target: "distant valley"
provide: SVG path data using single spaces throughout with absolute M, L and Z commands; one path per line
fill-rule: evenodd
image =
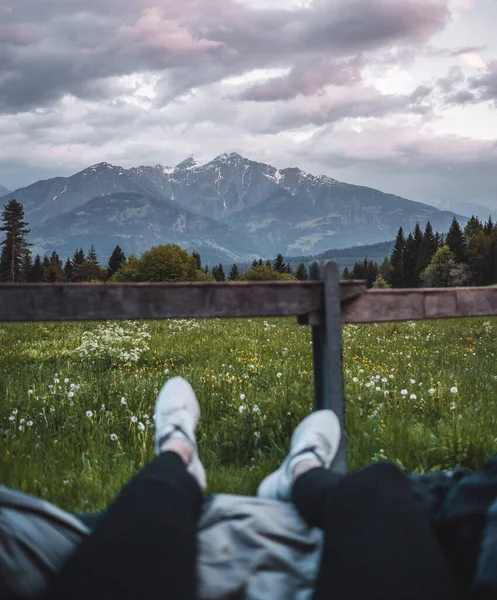
M 394 239 L 400 225 L 410 232 L 417 220 L 423 228 L 428 219 L 438 231 L 447 231 L 454 213 L 370 188 L 347 184 L 325 176 L 315 176 L 297 168 L 277 169 L 270 165 L 249 160 L 235 153 L 221 155 L 204 165 L 196 164 L 192 157 L 173 167 L 145 166 L 128 169 L 102 162 L 69 177 L 59 177 L 39 182 L 3 195 L 0 199 L 2 207 L 12 196 L 22 203 L 31 229 L 30 238 L 35 254 L 56 251 L 65 258 L 78 247 L 87 248 L 92 242 L 104 262 L 118 243 L 126 254 L 139 254 L 154 245 L 175 242 L 191 251 L 199 251 L 205 264 L 252 261 L 256 257 L 272 257 L 279 252 L 287 256 L 311 256 L 335 249 L 375 244 Z M 462 226 L 468 219 L 456 214 Z

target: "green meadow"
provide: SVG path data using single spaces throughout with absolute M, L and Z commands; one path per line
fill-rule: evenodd
M 313 409 L 312 348 L 310 330 L 292 319 L 248 320 L 183 320 L 143 322 L 0 324 L 0 470 L 1 484 L 43 497 L 72 512 L 102 509 L 116 494 L 122 485 L 153 456 L 153 413 L 156 394 L 166 379 L 179 374 L 191 382 L 203 410 L 198 436 L 201 457 L 208 473 L 209 491 L 253 494 L 261 478 L 273 469 L 285 455 L 293 428 Z M 464 465 L 477 470 L 497 448 L 497 319 L 469 319 L 438 322 L 419 322 L 343 327 L 343 337 L 348 459 L 350 470 L 381 460 L 391 460 L 409 472 L 435 471 Z

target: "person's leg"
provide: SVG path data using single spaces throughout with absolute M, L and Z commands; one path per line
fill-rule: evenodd
M 280 468 L 263 481 L 258 492 L 260 496 L 293 501 L 304 519 L 311 525 L 323 529 L 325 536 L 320 568 L 314 596 L 315 600 L 356 600 L 370 599 L 393 600 L 457 598 L 447 561 L 431 530 L 428 516 L 416 506 L 408 478 L 392 465 L 383 463 L 353 474 L 339 475 L 328 470 L 339 446 L 340 434 L 337 417 L 330 411 L 318 411 L 305 419 L 297 428 L 292 436 L 290 452 Z
M 320 569 L 314 596 L 315 600 L 351 600 L 367 598 L 387 600 L 423 598 L 437 600 L 457 598 L 453 577 L 446 558 L 431 529 L 427 515 L 416 507 L 408 478 L 392 465 L 384 463 L 344 476 L 337 476 L 323 468 L 315 468 L 299 476 L 294 483 L 292 494 L 296 507 L 308 523 L 323 529 L 325 536 Z
M 205 485 L 205 473 L 197 455 L 194 432 L 199 416 L 198 404 L 191 388 L 185 381 L 175 378 L 166 384 L 159 395 L 155 413 L 156 427 L 156 458 L 124 487 L 117 499 L 99 519 L 92 534 L 81 544 L 63 567 L 47 597 L 51 599 L 89 600 L 95 598 L 115 599 L 132 598 L 148 600 L 193 600 L 196 596 L 196 531 L 202 505 L 202 489 Z

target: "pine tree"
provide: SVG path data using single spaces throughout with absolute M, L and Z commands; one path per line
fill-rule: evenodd
M 252 263 L 252 268 L 256 268 L 258 266 L 258 262 L 255 258 Z
M 110 279 L 117 271 L 126 260 L 126 256 L 118 244 L 114 249 L 108 261 L 107 276 Z M 199 254 L 193 252 L 193 256 L 195 259 L 195 253 L 198 257 L 197 265 L 199 270 L 201 269 L 200 258 Z
M 495 227 L 492 220 L 491 215 L 490 215 L 487 222 L 485 223 L 484 228 L 484 234 L 487 236 L 491 236 L 494 230 L 494 226 Z
M 479 219 L 473 215 L 468 221 L 464 229 L 464 236 L 467 245 L 473 236 L 483 231 L 483 226 Z
M 37 254 L 33 263 L 31 271 L 30 281 L 35 282 L 33 283 L 38 283 L 42 281 L 43 273 L 43 267 L 40 255 Z
M 419 249 L 417 268 L 418 273 L 421 275 L 430 263 L 433 256 L 438 248 L 438 246 L 431 223 L 428 220 L 423 235 L 423 239 Z
M 284 273 L 286 265 L 282 254 L 278 253 L 272 264 L 272 268 L 276 271 L 280 273 Z
M 24 273 L 23 268 L 25 264 L 26 256 L 29 252 L 30 245 L 25 238 L 30 231 L 27 227 L 27 222 L 23 220 L 25 218 L 23 206 L 13 198 L 4 207 L 2 214 L 3 225 L 0 227 L 0 231 L 5 232 L 5 238 L 2 242 L 2 251 L 0 259 L 0 280 L 14 282 L 22 281 Z
M 261 257 L 257 262 L 257 266 L 260 267 L 264 266 L 263 265 L 263 260 Z
M 209 274 L 209 268 L 207 264 L 206 264 L 204 268 L 204 272 L 205 274 Z
M 82 248 L 75 250 L 75 251 L 71 260 L 72 266 L 72 276 L 71 282 L 80 282 L 84 280 L 80 277 L 84 277 L 83 267 L 85 260 L 85 256 L 84 252 Z
M 221 263 L 216 267 L 213 267 L 212 272 L 212 274 L 216 280 L 216 281 L 221 282 L 227 281 L 226 280 L 226 278 L 223 266 Z
M 73 270 L 74 272 L 73 264 L 70 258 L 67 258 L 63 268 L 64 276 L 64 281 L 67 282 L 71 282 L 73 278 Z
M 32 261 L 31 252 L 27 252 L 24 257 L 22 271 L 22 278 L 18 281 L 28 282 L 32 282 Z
M 296 279 L 300 281 L 304 281 L 308 280 L 308 275 L 307 270 L 304 263 L 300 263 L 297 268 L 295 274 Z
M 81 258 L 79 253 L 78 258 L 78 264 L 74 264 L 74 276 L 77 281 L 84 282 L 88 282 L 101 279 L 101 267 L 98 261 L 98 257 L 93 244 L 92 243 L 82 263 L 80 262 Z
M 238 267 L 236 263 L 235 262 L 232 267 L 228 276 L 228 280 L 231 281 L 236 281 L 240 279 L 240 272 Z
M 348 267 L 345 267 L 342 275 L 342 279 L 350 279 L 350 272 Z
M 456 218 L 454 216 L 445 241 L 454 256 L 456 263 L 465 263 L 467 260 L 467 250 L 463 232 Z
M 404 286 L 410 288 L 418 287 L 419 283 L 417 275 L 417 262 L 418 254 L 416 250 L 416 243 L 413 235 L 410 232 L 405 243 L 403 259 Z
M 265 263 L 265 267 L 266 266 L 270 268 L 272 268 L 272 264 L 270 260 L 268 258 Z
M 405 244 L 405 240 L 402 226 L 398 231 L 393 251 L 390 259 L 391 269 L 389 283 L 394 287 L 404 287 L 404 275 L 403 264 Z
M 43 270 L 42 281 L 47 282 L 53 283 L 58 282 L 62 282 L 64 278 L 64 274 L 62 266 L 62 262 L 59 257 L 55 250 L 53 251 L 49 259 L 46 256 L 44 259 L 43 266 Z
M 202 269 L 201 260 L 200 254 L 198 252 L 194 251 L 192 254 L 193 259 L 194 258 L 196 266 L 197 269 L 200 270 Z M 119 246 L 115 247 L 120 249 Z

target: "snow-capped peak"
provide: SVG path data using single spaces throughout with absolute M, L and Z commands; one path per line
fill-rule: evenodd
M 175 170 L 189 170 L 194 168 L 199 165 L 198 164 L 196 160 L 192 154 L 191 156 L 182 161 L 178 164 L 176 165 Z

